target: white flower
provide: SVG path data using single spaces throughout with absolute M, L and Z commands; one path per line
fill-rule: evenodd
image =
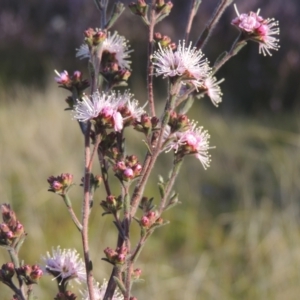
M 132 63 L 128 60 L 130 56 L 128 55 L 134 50 L 128 50 L 127 40 L 122 36 L 118 35 L 116 31 L 112 36 L 110 32 L 108 32 L 107 37 L 104 41 L 102 47 L 103 52 L 107 51 L 111 54 L 115 54 L 115 57 L 118 63 L 118 64 L 121 68 L 122 69 L 127 68 L 125 69 L 130 69 L 130 63 Z
M 114 128 L 116 132 L 122 130 L 123 126 L 123 119 L 121 115 L 117 110 L 118 105 L 119 103 L 115 93 L 107 94 L 96 91 L 91 97 L 84 96 L 81 101 L 77 99 L 77 103 L 74 107 L 74 118 L 81 122 L 85 122 L 89 120 L 95 119 L 99 119 L 103 124 Z
M 90 97 L 86 96 L 86 95 L 81 98 L 81 101 L 77 100 L 77 102 L 75 106 L 74 107 L 74 118 L 78 120 L 80 122 L 85 122 L 92 119 L 96 118 L 99 114 L 104 105 L 105 101 L 101 96 L 99 92 L 98 91 Z
M 182 76 L 186 70 L 185 65 L 184 67 L 183 61 L 177 52 L 173 52 L 173 51 L 170 47 L 168 48 L 163 49 L 159 43 L 159 46 L 160 50 L 159 50 L 153 54 L 153 58 L 156 60 L 152 64 L 156 66 L 154 75 L 158 76 L 163 75 L 163 77 L 167 77 Z
M 58 245 L 57 249 L 52 248 L 52 256 L 48 251 L 46 256 L 41 257 L 45 264 L 44 271 L 62 280 L 70 279 L 74 279 L 78 282 L 86 281 L 86 271 L 84 263 L 79 257 L 79 255 L 75 249 L 61 249 Z
M 180 76 L 184 80 L 196 81 L 201 80 L 209 75 L 210 68 L 206 59 L 203 59 L 204 54 L 190 43 L 189 47 L 185 47 L 185 41 L 178 43 L 178 48 L 175 52 L 170 48 L 163 49 L 159 43 L 159 47 L 160 49 L 153 54 L 154 61 L 155 71 L 154 75 L 158 76 L 169 77 Z
M 107 287 L 108 282 L 104 279 L 102 284 L 100 288 L 99 285 L 99 283 L 95 283 L 94 281 L 93 288 L 95 300 L 103 300 Z M 115 292 L 112 299 L 110 300 L 123 300 L 124 298 L 119 292 L 115 291 Z M 84 290 L 86 291 L 80 291 L 82 296 L 82 300 L 90 300 L 88 290 Z
M 101 51 L 97 52 L 102 54 L 106 52 L 107 52 L 115 57 L 114 58 L 118 64 L 121 69 L 130 69 L 130 65 L 131 63 L 129 60 L 130 56 L 129 54 L 134 50 L 129 50 L 128 42 L 125 38 L 125 37 L 118 35 L 116 31 L 112 36 L 110 32 L 108 32 L 107 35 L 106 39 L 103 41 Z M 84 44 L 82 45 L 81 45 L 79 49 L 77 49 L 76 57 L 80 59 L 90 58 L 90 51 L 88 45 Z
M 124 116 L 122 117 L 126 118 L 135 119 L 135 120 L 139 119 L 141 115 L 145 113 L 144 109 L 147 104 L 148 103 L 143 104 L 145 105 L 141 107 L 140 108 L 139 103 L 136 99 L 132 99 L 133 97 L 134 96 L 127 91 L 125 91 L 124 94 L 118 94 L 117 99 L 118 103 L 118 110 L 122 112 L 126 107 L 126 111 Z
M 90 58 L 90 52 L 89 48 L 87 44 L 83 44 L 77 49 L 75 50 L 77 50 L 76 54 L 76 58 L 77 57 L 80 59 Z
M 206 92 L 209 97 L 214 105 L 217 107 L 220 102 L 222 102 L 222 98 L 221 98 L 223 94 L 222 93 L 219 84 L 225 80 L 223 79 L 217 81 L 216 77 L 207 77 L 204 81 L 203 87 L 207 90 Z
M 93 95 L 89 96 L 83 96 L 81 100 L 77 100 L 76 104 L 73 109 L 74 109 L 74 118 L 81 122 L 85 122 L 91 120 L 95 120 L 98 124 L 108 128 L 114 128 L 115 131 L 121 131 L 127 123 L 131 121 L 139 118 L 144 112 L 143 107 L 138 107 L 138 101 L 131 98 L 134 96 L 127 91 L 123 94 L 113 92 L 108 94 L 97 91 Z M 126 124 L 124 126 L 124 120 Z

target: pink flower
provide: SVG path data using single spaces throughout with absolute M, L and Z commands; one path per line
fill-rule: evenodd
M 175 154 L 182 157 L 186 155 L 193 154 L 201 163 L 206 170 L 209 166 L 211 160 L 209 155 L 208 150 L 213 148 L 209 146 L 209 140 L 210 136 L 207 131 L 203 130 L 203 127 L 196 128 L 196 123 L 192 122 L 187 130 L 183 131 L 178 131 L 172 134 L 167 134 L 171 131 L 167 130 L 165 132 L 165 145 L 164 150 L 167 152 L 174 149 Z
M 134 175 L 134 173 L 132 169 L 130 168 L 126 168 L 126 171 L 125 169 L 123 174 L 125 178 L 126 177 L 128 179 L 132 179 Z
M 259 53 L 263 53 L 264 56 L 268 55 L 272 56 L 270 50 L 278 50 L 280 46 L 278 45 L 279 39 L 275 38 L 274 35 L 279 35 L 280 31 L 278 27 L 279 23 L 272 18 L 265 19 L 259 15 L 260 10 L 257 11 L 257 13 L 253 12 L 246 14 L 239 14 L 236 5 L 234 5 L 237 15 L 237 16 L 232 22 L 233 26 L 234 25 L 244 33 L 247 39 L 254 41 L 259 43 Z
M 61 73 L 60 74 L 57 70 L 53 71 L 56 73 L 57 77 L 55 77 L 55 81 L 60 84 L 65 84 L 69 82 L 70 80 L 70 78 L 68 72 L 66 70 Z

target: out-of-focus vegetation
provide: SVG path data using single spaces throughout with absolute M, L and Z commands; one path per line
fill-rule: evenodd
M 83 32 L 90 27 L 100 27 L 99 13 L 92 0 L 71 0 L 67 1 L 55 0 L 32 0 L 28 1 L 10 0 L 1 0 L 0 23 L 0 56 L 5 59 L 0 59 L 0 85 L 9 88 L 14 81 L 34 85 L 41 89 L 45 88 L 49 75 L 55 68 L 60 71 L 67 70 L 71 73 L 75 70 L 86 71 L 86 61 L 75 60 L 75 50 L 83 43 Z M 280 51 L 273 53 L 273 57 L 264 57 L 258 54 L 258 45 L 250 42 L 234 59 L 230 61 L 218 72 L 217 77 L 226 79 L 226 84 L 221 84 L 227 105 L 220 106 L 219 110 L 228 113 L 258 114 L 262 111 L 285 111 L 299 108 L 299 100 L 300 91 L 299 87 L 300 67 L 300 41 L 299 37 L 300 27 L 299 15 L 300 11 L 300 1 L 296 0 L 279 1 L 269 0 L 257 0 L 245 1 L 235 1 L 240 12 L 256 11 L 259 7 L 264 18 L 274 18 L 280 22 Z M 131 88 L 139 99 L 145 96 L 145 69 L 147 29 L 142 23 L 137 16 L 132 15 L 127 9 L 112 29 L 117 31 L 128 39 L 133 49 L 133 70 Z M 229 23 L 237 15 L 231 5 L 225 13 L 216 27 L 208 43 L 203 50 L 212 64 L 221 53 L 229 49 L 239 32 Z M 173 0 L 174 6 L 169 17 L 165 19 L 156 27 L 155 31 L 168 36 L 176 43 L 183 38 L 187 16 L 191 1 L 187 0 Z M 203 0 L 198 13 L 194 21 L 190 38 L 194 43 L 199 36 L 220 0 Z M 123 0 L 124 5 L 130 4 L 131 0 Z M 115 2 L 111 0 L 110 5 Z
M 191 157 L 186 159 L 186 164 L 175 186 L 182 204 L 167 212 L 165 218 L 171 221 L 170 225 L 157 230 L 144 249 L 137 266 L 142 268 L 145 281 L 134 285 L 134 293 L 140 299 L 196 300 L 217 299 L 251 299 L 298 300 L 300 292 L 300 229 L 299 225 L 300 173 L 300 149 L 299 119 L 292 115 L 276 117 L 268 115 L 256 120 L 222 117 L 204 109 L 200 102 L 194 110 L 195 116 L 211 135 L 211 144 L 217 147 L 211 150 L 212 166 L 205 172 L 197 160 Z M 1 202 L 9 202 L 16 211 L 19 219 L 24 225 L 28 235 L 21 251 L 21 257 L 29 264 L 40 263 L 40 256 L 58 245 L 80 249 L 80 238 L 60 197 L 47 191 L 47 177 L 65 172 L 73 173 L 78 184 L 71 192 L 74 209 L 79 213 L 83 190 L 79 185 L 83 167 L 83 140 L 76 122 L 72 120 L 69 112 L 63 111 L 65 92 L 54 88 L 54 83 L 43 94 L 17 86 L 13 96 L 1 90 L 0 119 L 0 186 Z M 104 247 L 115 247 L 115 230 L 109 216 L 102 217 L 99 202 L 104 198 L 100 189 L 95 196 L 94 208 L 91 217 L 91 251 L 96 277 L 100 282 L 103 277 L 108 277 L 111 267 L 102 260 Z M 44 276 L 35 291 L 39 299 L 53 299 L 56 289 L 51 277 Z M 138 150 L 141 158 L 144 151 L 141 141 L 142 135 L 128 131 L 128 138 L 131 142 L 128 153 Z M 157 173 L 165 174 L 166 164 L 171 163 L 170 153 L 162 156 Z M 154 174 L 146 192 L 148 196 L 157 195 L 156 178 Z M 10 290 L 0 284 L 1 299 L 11 299 Z M 0 264 L 9 259 L 4 249 L 0 249 Z M 95 163 L 94 173 L 100 172 Z

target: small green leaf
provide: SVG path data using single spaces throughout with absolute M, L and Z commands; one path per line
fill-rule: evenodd
M 120 281 L 118 277 L 115 276 L 113 277 L 118 287 L 122 293 L 123 294 L 125 294 L 126 290 L 124 284 Z

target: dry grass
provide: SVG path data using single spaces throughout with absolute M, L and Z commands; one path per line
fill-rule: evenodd
M 164 227 L 156 232 L 145 249 L 138 264 L 142 268 L 145 281 L 134 286 L 134 292 L 138 299 L 241 300 L 254 299 L 299 300 L 300 288 L 300 232 L 299 228 L 300 166 L 298 125 L 296 119 L 289 116 L 289 128 L 276 130 L 270 120 L 227 120 L 204 111 L 197 119 L 201 119 L 212 136 L 212 144 L 218 147 L 212 151 L 213 162 L 210 170 L 204 171 L 192 158 L 188 159 L 176 186 L 183 203 L 166 214 L 166 219 L 171 219 L 171 225 Z M 11 203 L 29 234 L 20 254 L 26 263 L 32 264 L 40 262 L 40 255 L 57 245 L 80 248 L 80 240 L 59 197 L 47 191 L 47 177 L 52 174 L 57 175 L 63 172 L 72 172 L 79 184 L 83 167 L 83 141 L 76 122 L 71 120 L 69 113 L 63 111 L 65 92 L 50 88 L 45 94 L 18 88 L 13 97 L 2 91 L 0 109 L 0 186 L 1 202 Z M 102 211 L 98 204 L 104 195 L 99 191 L 91 218 L 91 240 L 95 274 L 98 279 L 109 276 L 110 266 L 101 260 L 104 247 L 115 245 L 115 233 L 109 217 L 101 217 Z M 46 275 L 35 290 L 40 299 L 54 299 L 55 285 Z M 73 201 L 76 211 L 80 211 L 81 188 L 77 186 L 72 191 Z M 6 287 L 0 285 L 1 299 L 11 299 L 11 295 Z M 157 195 L 154 177 L 147 190 L 148 195 Z M 164 155 L 158 171 L 164 174 L 168 161 Z M 3 248 L 0 253 L 0 264 L 6 262 L 8 258 Z M 131 154 L 136 143 L 129 149 Z

